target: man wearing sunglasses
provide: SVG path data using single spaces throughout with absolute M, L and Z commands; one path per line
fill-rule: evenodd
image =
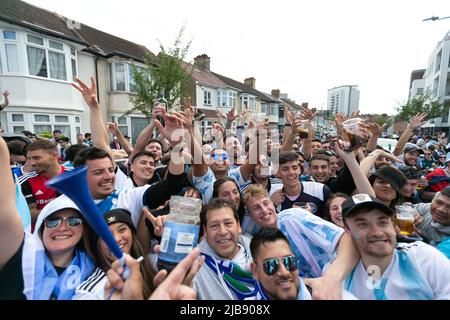
M 250 218 L 261 227 L 280 229 L 288 239 L 293 251 L 299 262 L 299 271 L 302 277 L 316 278 L 324 277 L 318 281 L 309 282 L 312 287 L 317 286 L 318 293 L 312 293 L 317 298 L 323 298 L 342 299 L 342 293 L 341 282 L 352 269 L 358 259 L 358 254 L 350 237 L 344 234 L 344 230 L 331 223 L 320 218 L 303 209 L 295 208 L 285 210 L 277 214 L 275 207 L 267 192 L 262 186 L 254 185 L 247 188 L 244 193 L 243 198 L 248 210 Z M 333 260 L 326 273 L 322 271 Z
M 299 276 L 297 259 L 292 251 L 287 238 L 279 229 L 271 228 L 261 228 L 253 237 L 250 244 L 250 248 L 253 260 L 251 264 L 251 269 L 253 276 L 258 282 L 258 291 L 257 299 L 266 300 L 310 300 L 311 296 L 305 285 Z
M 342 204 L 343 218 L 346 231 L 354 240 L 361 257 L 359 262 L 346 279 L 344 287 L 359 299 L 368 300 L 450 300 L 450 260 L 435 248 L 420 241 L 409 243 L 396 243 L 396 233 L 393 220 L 394 212 L 379 200 L 366 194 L 358 194 L 349 198 Z

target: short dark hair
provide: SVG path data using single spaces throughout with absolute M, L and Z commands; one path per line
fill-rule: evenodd
M 398 168 L 404 175 L 405 175 L 407 179 L 420 179 L 421 175 L 419 170 L 416 167 L 412 166 L 403 165 Z
M 232 210 L 234 218 L 235 218 L 236 222 L 239 222 L 239 218 L 238 214 L 236 210 L 235 203 L 228 199 L 220 198 L 213 198 L 209 203 L 208 205 L 204 207 L 200 215 L 200 221 L 202 226 L 206 227 L 207 221 L 207 212 L 212 210 L 224 208 L 229 208 Z
M 154 143 L 154 142 L 159 144 L 160 145 L 162 150 L 163 150 L 163 146 L 161 141 L 157 139 L 152 138 L 152 139 L 149 140 L 146 145 L 149 145 L 150 143 Z
M 156 157 L 156 155 L 154 153 L 146 151 L 142 151 L 137 153 L 130 159 L 130 164 L 131 164 L 138 158 L 143 156 L 147 156 L 152 158 L 155 159 Z
M 88 147 L 87 145 L 83 144 L 77 144 L 70 146 L 66 151 L 66 156 L 68 161 L 73 162 L 77 153 L 84 149 L 87 149 Z
M 441 194 L 446 196 L 449 197 L 450 197 L 450 186 L 448 186 L 444 188 L 441 192 Z
M 84 136 L 86 138 L 90 137 L 91 135 L 91 133 L 85 133 Z
M 253 261 L 256 261 L 258 256 L 261 245 L 265 245 L 267 243 L 272 243 L 278 241 L 278 240 L 285 241 L 291 249 L 289 242 L 287 238 L 279 229 L 275 228 L 270 228 L 264 227 L 257 231 L 250 242 L 250 250 L 252 255 Z
M 311 143 L 314 142 L 318 142 L 322 144 L 321 140 L 317 139 L 313 139 L 312 138 Z
M 86 164 L 87 161 L 91 160 L 102 159 L 107 157 L 108 158 L 113 162 L 113 160 L 108 152 L 105 151 L 101 149 L 94 147 L 89 147 L 85 149 L 84 149 L 77 153 L 73 162 L 74 167 L 78 167 Z
M 37 150 L 43 150 L 50 153 L 53 152 L 57 152 L 57 145 L 54 143 L 48 140 L 40 139 L 42 140 L 37 140 L 28 145 L 26 149 L 26 152 Z
M 298 156 L 297 152 L 291 151 L 281 151 L 279 155 L 279 165 L 281 165 L 291 161 L 298 162 Z
M 329 156 L 325 155 L 327 154 L 321 153 L 316 153 L 315 155 L 310 158 L 309 163 L 311 166 L 312 162 L 312 161 L 317 160 L 321 160 L 326 161 L 329 165 Z
M 53 129 L 53 134 L 58 133 L 62 133 L 61 130 L 57 129 L 55 129 L 54 131 Z
M 25 146 L 23 142 L 21 141 L 16 140 L 12 140 L 7 142 L 7 146 L 10 154 L 13 155 L 18 155 L 25 156 L 25 151 L 24 153 Z
M 59 141 L 63 141 L 69 143 L 70 141 L 71 140 L 67 137 L 63 137 L 59 139 Z

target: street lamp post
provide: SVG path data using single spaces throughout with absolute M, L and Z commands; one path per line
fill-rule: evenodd
M 423 19 L 423 21 L 433 21 L 446 19 L 450 18 L 450 16 L 444 17 L 433 16 L 428 18 Z

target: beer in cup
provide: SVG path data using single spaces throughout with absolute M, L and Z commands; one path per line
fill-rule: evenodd
M 304 139 L 308 138 L 309 132 L 309 121 L 307 120 L 302 120 L 297 129 L 297 131 L 299 135 L 300 139 Z
M 401 205 L 395 206 L 396 210 L 396 221 L 402 235 L 409 236 L 413 235 L 414 231 L 414 213 L 416 212 L 415 208 L 410 205 L 406 205 L 405 204 Z
M 343 128 L 347 136 L 350 143 L 350 149 L 355 149 L 353 148 L 360 146 L 363 141 L 363 140 L 360 136 L 360 130 L 359 125 L 362 121 L 362 119 L 360 118 L 353 118 L 347 120 L 343 122 Z

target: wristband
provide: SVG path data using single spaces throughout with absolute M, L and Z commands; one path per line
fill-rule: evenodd
M 291 124 L 286 124 L 283 126 L 287 127 L 291 127 Z

